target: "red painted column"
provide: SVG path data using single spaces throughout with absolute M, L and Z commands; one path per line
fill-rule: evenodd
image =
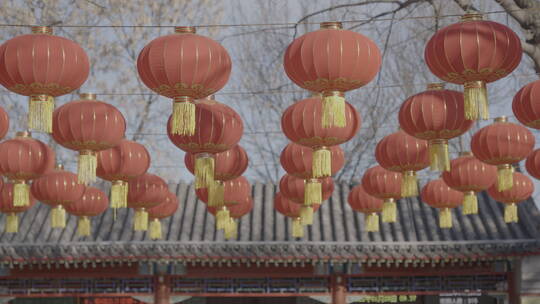
M 155 278 L 154 283 L 154 304 L 170 304 L 170 290 L 169 281 L 167 277 L 162 275 L 159 275 Z
M 512 270 L 507 274 L 508 278 L 507 285 L 508 283 L 508 296 L 509 304 L 521 304 L 521 259 L 515 259 L 512 264 Z
M 339 275 L 332 275 L 331 280 L 332 304 L 346 304 L 346 292 L 345 279 L 343 276 Z

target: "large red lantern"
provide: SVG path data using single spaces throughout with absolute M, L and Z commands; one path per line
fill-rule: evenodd
M 176 195 L 172 192 L 168 192 L 165 200 L 158 205 L 149 209 L 148 208 L 148 212 L 150 223 L 150 239 L 162 239 L 162 231 L 161 220 L 168 217 L 173 215 L 177 210 L 179 205 L 179 201 Z
M 501 191 L 498 190 L 495 184 L 488 189 L 488 194 L 494 199 L 499 202 L 506 204 L 504 212 L 504 219 L 506 223 L 518 222 L 518 215 L 517 204 L 528 199 L 534 191 L 534 186 L 530 178 L 523 174 L 514 171 L 512 180 L 514 185 L 510 189 Z
M 15 138 L 0 143 L 0 173 L 9 179 L 14 183 L 14 187 L 13 202 L 14 206 L 27 206 L 30 201 L 29 189 L 30 189 L 28 182 L 37 178 L 54 168 L 55 155 L 54 151 L 44 143 L 36 139 L 32 138 L 29 132 L 18 132 Z
M 108 149 L 118 145 L 125 135 L 126 123 L 122 114 L 118 109 L 111 105 L 101 101 L 96 100 L 96 95 L 87 93 L 80 95 L 80 100 L 69 102 L 56 109 L 53 114 L 53 132 L 52 136 L 55 141 L 64 147 L 71 150 L 79 151 L 78 172 L 78 179 L 80 183 L 87 184 L 96 181 L 96 175 L 97 161 L 96 152 Z
M 537 149 L 532 152 L 529 155 L 526 160 L 525 166 L 528 173 L 532 176 L 537 179 L 540 179 L 540 149 Z
M 274 209 L 283 215 L 292 219 L 292 227 L 291 231 L 292 237 L 297 238 L 302 238 L 304 235 L 304 229 L 302 220 L 300 216 L 301 214 L 301 205 L 294 202 L 288 199 L 279 192 L 275 194 L 274 203 Z M 317 211 L 320 205 L 314 205 L 314 211 Z
M 427 43 L 425 49 L 425 61 L 432 73 L 442 80 L 464 86 L 465 104 L 465 119 L 489 118 L 486 83 L 493 82 L 508 75 L 519 65 L 522 55 L 521 40 L 508 26 L 492 21 L 482 20 L 482 15 L 474 13 L 464 15 L 459 23 L 452 24 L 439 30 Z
M 347 122 L 346 126 L 342 128 L 336 127 L 323 128 L 320 119 L 322 112 L 322 100 L 320 96 L 315 96 L 301 100 L 288 107 L 282 115 L 281 124 L 282 129 L 287 138 L 293 142 L 313 149 L 313 160 L 312 169 L 313 177 L 317 178 L 330 176 L 332 173 L 332 165 L 331 163 L 332 155 L 328 147 L 338 145 L 346 142 L 353 138 L 359 130 L 361 122 L 359 114 L 352 105 L 346 102 L 345 111 L 345 118 Z
M 462 203 L 464 194 L 451 188 L 441 179 L 437 179 L 429 182 L 422 188 L 421 195 L 422 201 L 432 207 L 439 209 L 439 228 L 452 228 L 452 214 L 451 209 L 459 207 Z
M 438 171 L 446 171 L 450 170 L 450 161 L 448 153 L 448 140 L 459 136 L 469 130 L 472 125 L 473 121 L 465 119 L 463 101 L 463 93 L 444 89 L 444 84 L 429 84 L 427 90 L 418 94 L 409 97 L 402 105 L 399 112 L 399 122 L 401 127 L 406 133 L 419 139 L 428 140 L 429 148 L 429 154 L 431 165 L 431 170 Z
M 144 146 L 136 142 L 122 139 L 118 145 L 112 148 L 106 150 L 102 150 L 97 153 L 97 166 L 96 173 L 98 177 L 112 182 L 111 193 L 111 208 L 127 208 L 127 197 L 128 191 L 127 182 L 131 179 L 146 173 L 150 165 L 151 156 Z
M 2 185 L 0 195 L 0 212 L 8 214 L 5 223 L 5 233 L 17 233 L 18 231 L 19 221 L 18 214 L 26 211 L 33 207 L 35 203 L 35 198 L 30 194 L 30 200 L 28 205 L 22 206 L 15 206 L 13 202 L 14 183 L 6 183 L 0 182 Z
M 28 128 L 50 133 L 52 132 L 52 115 L 54 108 L 54 97 L 67 94 L 79 88 L 87 79 L 89 72 L 89 61 L 85 52 L 77 43 L 65 38 L 52 35 L 52 27 L 36 26 L 32 28 L 32 34 L 18 36 L 7 41 L 0 46 L 0 83 L 7 89 L 18 94 L 30 97 L 29 102 Z
M 33 196 L 41 202 L 48 205 L 54 209 L 51 212 L 51 228 L 64 228 L 66 220 L 65 217 L 65 207 L 80 199 L 84 193 L 86 188 L 85 186 L 77 182 L 77 175 L 63 170 L 63 166 L 59 164 L 55 169 L 37 179 L 32 183 L 31 190 Z
M 307 147 L 291 142 L 282 150 L 280 157 L 280 164 L 287 173 L 299 178 L 306 179 L 310 179 L 315 178 L 313 172 L 313 150 Z M 331 176 L 335 175 L 344 166 L 345 160 L 345 154 L 343 150 L 340 146 L 331 146 L 327 148 L 330 152 L 331 166 Z
M 379 231 L 379 217 L 377 213 L 382 212 L 383 206 L 383 200 L 370 195 L 366 192 L 361 184 L 354 187 L 349 193 L 348 198 L 348 202 L 351 208 L 355 211 L 360 212 L 365 214 L 365 227 L 366 231 L 370 232 L 374 232 Z
M 214 154 L 226 151 L 234 147 L 240 141 L 243 131 L 243 123 L 241 117 L 231 108 L 210 98 L 209 99 L 199 100 L 196 102 L 195 117 L 198 126 L 193 135 L 185 135 L 172 133 L 171 116 L 168 121 L 167 130 L 168 136 L 172 143 L 182 150 L 195 156 L 195 185 L 197 189 L 201 188 L 205 188 L 211 185 L 214 179 Z
M 225 48 L 215 41 L 207 37 L 195 34 L 195 27 L 175 27 L 175 34 L 160 37 L 153 40 L 141 50 L 137 62 L 137 68 L 142 82 L 150 89 L 163 96 L 173 99 L 173 110 L 171 126 L 171 133 L 190 136 L 195 134 L 197 121 L 193 101 L 210 95 L 224 87 L 228 80 L 231 72 L 231 60 Z
M 535 143 L 535 139 L 532 133 L 526 128 L 520 125 L 508 122 L 506 117 L 503 116 L 495 119 L 494 123 L 481 129 L 474 134 L 471 141 L 471 146 L 473 154 L 480 160 L 491 165 L 497 166 L 498 170 L 498 175 L 497 186 L 500 191 L 508 190 L 513 186 L 512 178 L 514 170 L 512 164 L 516 163 L 527 157 L 533 149 Z
M 148 214 L 147 210 L 160 204 L 165 200 L 169 192 L 167 183 L 163 179 L 156 175 L 148 173 L 136 177 L 128 181 L 128 207 L 135 209 L 135 214 L 133 222 L 135 231 L 144 231 L 148 229 Z
M 478 203 L 476 193 L 486 190 L 497 180 L 497 167 L 485 163 L 479 160 L 470 152 L 461 152 L 459 157 L 451 161 L 451 170 L 443 172 L 442 177 L 446 184 L 453 189 L 464 193 L 463 206 L 463 214 L 478 214 Z
M 389 135 L 384 137 L 377 145 L 375 151 L 375 157 L 379 164 L 384 168 L 391 171 L 401 172 L 403 176 L 401 195 L 403 197 L 411 197 L 418 196 L 418 187 L 416 175 L 416 171 L 424 169 L 430 165 L 428 149 L 428 142 L 414 137 L 399 129 L 398 131 Z
M 518 91 L 513 100 L 512 105 L 512 109 L 517 119 L 523 124 L 531 128 L 540 129 L 540 100 L 539 96 L 540 92 L 540 81 L 538 80 L 526 85 Z
M 324 128 L 333 127 L 345 127 L 347 123 L 346 116 L 344 92 L 362 87 L 371 81 L 379 71 L 382 59 L 380 51 L 376 44 L 368 38 L 358 33 L 342 29 L 341 22 L 322 22 L 320 30 L 308 33 L 294 40 L 287 48 L 284 58 L 284 68 L 289 78 L 299 86 L 307 90 L 324 94 L 321 116 L 317 117 Z
M 380 166 L 376 166 L 367 169 L 362 178 L 361 183 L 364 189 L 368 194 L 380 199 L 384 199 L 382 217 L 382 222 L 392 223 L 397 221 L 397 211 L 396 200 L 401 198 L 402 173 L 387 170 Z
M 225 238 L 228 239 L 233 239 L 237 237 L 238 226 L 237 219 L 249 213 L 253 208 L 253 199 L 250 195 L 241 201 L 234 204 L 228 205 L 227 209 L 228 207 L 230 217 L 228 223 L 224 226 Z M 207 207 L 208 212 L 212 214 L 217 217 L 219 209 L 215 207 Z
M 77 232 L 79 236 L 87 236 L 91 235 L 91 226 L 90 217 L 94 217 L 103 213 L 107 210 L 109 203 L 107 196 L 104 192 L 94 187 L 86 187 L 84 193 L 80 199 L 65 206 L 66 211 L 70 214 L 78 217 Z

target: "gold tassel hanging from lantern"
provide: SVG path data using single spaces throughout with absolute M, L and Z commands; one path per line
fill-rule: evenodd
M 452 216 L 451 209 L 449 208 L 443 208 L 439 210 L 439 227 L 442 228 L 452 228 Z
M 14 183 L 13 196 L 13 206 L 16 207 L 28 206 L 30 202 L 30 186 L 24 181 L 15 181 Z
M 91 235 L 91 222 L 89 217 L 85 216 L 82 216 L 78 218 L 78 223 L 77 230 L 78 236 L 82 237 Z
M 228 222 L 225 229 L 224 228 L 225 239 L 227 240 L 236 239 L 238 235 L 238 232 L 237 223 L 233 218 L 229 218 Z
M 215 163 L 214 159 L 212 155 L 208 153 L 201 153 L 196 155 L 195 162 L 195 167 L 194 171 L 195 175 L 195 185 L 196 189 L 206 188 L 211 186 L 214 181 L 214 169 Z
M 430 170 L 434 171 L 450 171 L 450 162 L 448 150 L 448 141 L 441 139 L 434 140 L 430 140 L 429 143 Z
M 134 223 L 134 230 L 137 231 L 146 231 L 148 228 L 148 213 L 144 208 L 140 208 L 135 210 Z
M 306 206 L 310 206 L 315 204 L 320 205 L 322 202 L 322 185 L 320 180 L 316 179 L 308 179 L 305 186 L 304 193 L 304 205 Z
M 415 171 L 405 171 L 402 176 L 403 176 L 402 180 L 401 189 L 401 196 L 404 197 L 414 197 L 418 196 L 418 187 L 416 173 Z
M 216 214 L 216 229 L 221 230 L 221 229 L 225 230 L 230 220 L 230 213 L 226 206 L 222 206 L 221 209 L 218 210 Z
M 504 219 L 505 223 L 517 223 L 518 221 L 518 211 L 516 203 L 506 204 L 504 211 Z
M 52 133 L 52 118 L 55 105 L 54 97 L 47 95 L 31 95 L 29 99 L 28 125 L 29 129 L 48 133 Z
M 184 96 L 174 97 L 173 104 L 173 111 L 171 123 L 171 133 L 176 134 L 188 136 L 193 136 L 195 133 L 195 127 L 196 123 L 195 120 L 196 106 L 193 102 L 193 99 L 190 97 Z
M 368 232 L 375 232 L 379 231 L 379 216 L 377 213 L 373 212 L 365 215 L 365 230 Z
M 8 233 L 16 233 L 18 232 L 19 220 L 18 215 L 15 213 L 9 213 L 7 216 L 7 218 L 5 224 L 5 232 Z
M 477 214 L 478 214 L 478 200 L 475 192 L 473 191 L 469 191 L 465 193 L 463 203 L 463 208 L 462 212 L 464 215 Z
M 302 219 L 299 217 L 295 218 L 294 217 L 292 224 L 292 237 L 297 238 L 302 238 L 304 235 L 304 227 L 302 224 Z
M 331 175 L 331 151 L 326 147 L 321 147 L 313 150 L 312 171 L 313 177 L 316 178 L 327 177 Z
M 149 226 L 150 233 L 150 237 L 152 240 L 161 239 L 162 237 L 162 228 L 160 220 L 158 218 L 154 218 L 150 223 L 150 228 Z
M 498 166 L 497 179 L 497 189 L 499 192 L 511 189 L 513 186 L 513 176 L 514 170 L 513 166 L 509 164 L 504 164 L 506 165 L 502 165 Z
M 208 206 L 211 207 L 220 207 L 224 205 L 224 185 L 222 181 L 215 181 L 211 183 L 211 184 L 208 188 Z
M 78 183 L 87 185 L 96 181 L 96 176 L 97 160 L 96 153 L 92 151 L 88 150 L 82 150 L 79 155 L 78 164 Z
M 325 128 L 338 127 L 342 128 L 346 126 L 346 105 L 344 96 L 343 92 L 335 91 L 323 92 L 322 105 L 322 127 Z
M 489 114 L 487 92 L 486 86 L 485 82 L 481 81 L 472 81 L 464 83 L 464 102 L 465 118 L 468 120 L 476 120 L 479 118 L 485 120 L 489 119 Z
M 111 193 L 111 208 L 115 209 L 122 208 L 127 208 L 127 200 L 128 186 L 126 182 L 119 180 L 112 182 Z
M 314 214 L 314 210 L 312 206 L 302 206 L 300 210 L 300 216 L 302 223 L 302 225 L 312 225 L 313 223 Z
M 385 223 L 393 223 L 397 221 L 397 206 L 395 201 L 393 198 L 389 198 L 384 200 L 382 214 L 382 221 Z
M 66 212 L 62 205 L 58 205 L 52 209 L 51 214 L 51 227 L 54 228 L 65 228 L 66 224 Z

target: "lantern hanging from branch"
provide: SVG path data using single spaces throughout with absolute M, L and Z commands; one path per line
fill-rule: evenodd
M 431 170 L 436 171 L 450 171 L 450 160 L 448 152 L 448 140 L 460 136 L 471 128 L 473 121 L 465 119 L 464 115 L 463 98 L 463 93 L 444 89 L 444 84 L 429 84 L 427 90 L 418 94 L 409 97 L 402 105 L 399 112 L 399 122 L 402 129 L 411 136 L 428 141 Z
M 540 149 L 537 149 L 532 152 L 529 155 L 526 160 L 525 166 L 528 173 L 533 177 L 540 180 Z
M 383 199 L 382 221 L 386 223 L 394 223 L 397 219 L 397 210 L 396 201 L 401 198 L 402 178 L 402 173 L 387 170 L 380 166 L 375 166 L 367 169 L 362 178 L 361 183 L 364 189 L 368 194 L 380 199 Z
M 421 195 L 421 200 L 425 203 L 434 208 L 439 209 L 439 228 L 452 228 L 452 213 L 451 209 L 456 208 L 462 205 L 464 195 L 462 192 L 452 189 L 445 183 L 443 179 L 437 179 L 429 182 L 422 188 Z
M 302 238 L 304 235 L 304 226 L 301 217 L 301 205 L 293 202 L 285 197 L 279 192 L 274 196 L 274 209 L 283 215 L 292 219 L 292 225 L 291 234 L 293 238 Z M 314 211 L 315 213 L 320 207 L 320 205 L 313 205 Z
M 94 187 L 86 187 L 84 193 L 80 199 L 65 206 L 66 212 L 70 214 L 78 217 L 77 234 L 82 237 L 91 235 L 91 222 L 90 217 L 94 217 L 103 213 L 107 210 L 109 203 L 107 196 L 104 192 Z
M 480 118 L 489 119 L 486 83 L 493 82 L 510 74 L 520 63 L 522 56 L 521 40 L 509 27 L 499 23 L 482 19 L 482 15 L 475 13 L 463 15 L 461 22 L 453 24 L 438 30 L 425 46 L 425 61 L 432 73 L 442 80 L 464 86 L 465 118 L 471 120 Z
M 128 207 L 135 209 L 135 215 L 133 219 L 134 231 L 146 231 L 148 228 L 148 214 L 147 210 L 160 204 L 166 199 L 169 192 L 167 183 L 160 177 L 156 175 L 147 173 L 136 177 L 128 181 Z
M 194 27 L 176 27 L 174 34 L 156 38 L 142 49 L 137 60 L 137 69 L 142 82 L 150 89 L 163 96 L 173 99 L 173 112 L 169 127 L 171 134 L 176 135 L 193 136 L 198 125 L 194 100 L 209 96 L 224 87 L 228 80 L 231 72 L 231 60 L 228 53 L 222 45 L 212 39 L 196 34 Z
M 538 80 L 525 85 L 522 89 L 521 88 L 515 96 L 512 103 L 512 108 L 513 112 L 518 120 L 523 124 L 528 127 L 536 129 L 540 129 L 540 81 Z
M 479 130 L 473 135 L 471 142 L 472 153 L 480 160 L 485 163 L 492 165 L 497 166 L 498 170 L 497 177 L 497 188 L 501 191 L 507 190 L 511 188 L 513 184 L 512 179 L 514 169 L 512 165 L 526 158 L 533 149 L 535 142 L 534 135 L 526 128 L 520 125 L 508 122 L 507 118 L 503 116 L 495 119 L 494 123 Z
M 5 137 L 9 130 L 10 120 L 7 112 L 1 107 L 0 108 L 0 139 L 2 139 Z M 1 70 L 1 66 L 0 68 Z
M 54 98 L 59 96 L 68 94 L 77 89 L 85 82 L 89 74 L 89 63 L 88 56 L 78 44 L 68 39 L 52 35 L 52 27 L 40 26 L 33 26 L 31 34 L 18 36 L 7 41 L 0 46 L 0 83 L 7 89 L 18 94 L 29 97 L 28 128 L 34 130 L 50 133 L 52 132 L 52 115 L 55 107 Z
M 379 218 L 378 213 L 382 212 L 383 208 L 383 200 L 370 195 L 366 192 L 361 184 L 351 189 L 348 196 L 348 202 L 350 207 L 355 211 L 360 212 L 364 214 L 365 230 L 368 232 L 375 232 L 379 231 Z
M 109 149 L 118 145 L 125 135 L 126 123 L 122 113 L 115 107 L 102 101 L 96 100 L 96 94 L 86 93 L 80 95 L 80 99 L 64 104 L 53 112 L 53 132 L 52 136 L 55 141 L 64 147 L 71 150 L 79 151 L 78 170 L 78 181 L 86 185 L 96 181 L 97 158 L 96 153 L 99 151 Z
M 373 80 L 380 68 L 382 59 L 380 51 L 376 44 L 368 38 L 358 33 L 342 29 L 341 22 L 322 22 L 319 30 L 308 33 L 294 40 L 288 47 L 284 56 L 284 66 L 287 76 L 299 86 L 309 91 L 318 92 L 323 95 L 321 112 L 316 119 L 323 128 L 337 127 L 343 129 L 347 124 L 344 92 L 359 88 Z
M 162 229 L 161 220 L 168 217 L 172 216 L 177 210 L 179 206 L 179 202 L 177 197 L 175 193 L 168 192 L 165 200 L 158 205 L 147 210 L 150 222 L 150 231 L 149 235 L 152 240 L 161 239 L 162 237 Z
M 241 201 L 232 204 L 226 205 L 229 212 L 229 219 L 228 223 L 224 226 L 225 238 L 228 240 L 237 238 L 238 234 L 238 225 L 237 220 L 250 212 L 253 208 L 253 199 L 250 194 Z M 208 212 L 217 217 L 219 209 L 215 207 L 207 207 Z
M 512 180 L 514 185 L 509 189 L 500 191 L 494 183 L 487 191 L 490 196 L 497 201 L 505 204 L 504 215 L 504 221 L 507 223 L 518 222 L 518 211 L 517 204 L 530 198 L 534 190 L 534 186 L 530 178 L 523 174 L 514 171 Z
M 18 214 L 27 211 L 35 205 L 35 198 L 30 194 L 29 204 L 24 206 L 14 206 L 13 201 L 14 183 L 2 183 L 0 195 L 0 212 L 4 213 L 8 216 L 5 221 L 5 233 L 17 233 L 19 225 L 19 219 Z

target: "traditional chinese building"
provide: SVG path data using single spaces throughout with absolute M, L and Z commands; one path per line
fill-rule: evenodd
M 21 216 L 20 231 L 16 234 L 0 233 L 0 303 L 287 303 L 514 303 L 540 296 L 540 213 L 533 201 L 523 202 L 519 208 L 519 224 L 504 224 L 502 206 L 484 194 L 479 195 L 480 215 L 464 216 L 454 209 L 454 228 L 443 230 L 437 227 L 437 212 L 416 199 L 401 200 L 398 204 L 398 223 L 381 225 L 380 233 L 363 232 L 364 217 L 350 209 L 346 202 L 350 186 L 341 184 L 315 217 L 313 226 L 307 228 L 305 239 L 291 239 L 289 221 L 273 210 L 274 184 L 257 184 L 253 187 L 254 211 L 240 221 L 238 237 L 232 241 L 225 241 L 221 233 L 216 232 L 213 218 L 197 200 L 192 188 L 184 184 L 174 185 L 182 205 L 173 217 L 164 221 L 164 240 L 151 242 L 146 233 L 132 232 L 132 210 L 120 210 L 115 221 L 111 210 L 94 220 L 92 237 L 80 238 L 75 233 L 76 219 L 71 217 L 66 228 L 52 230 L 49 226 L 49 207 L 40 204 Z

